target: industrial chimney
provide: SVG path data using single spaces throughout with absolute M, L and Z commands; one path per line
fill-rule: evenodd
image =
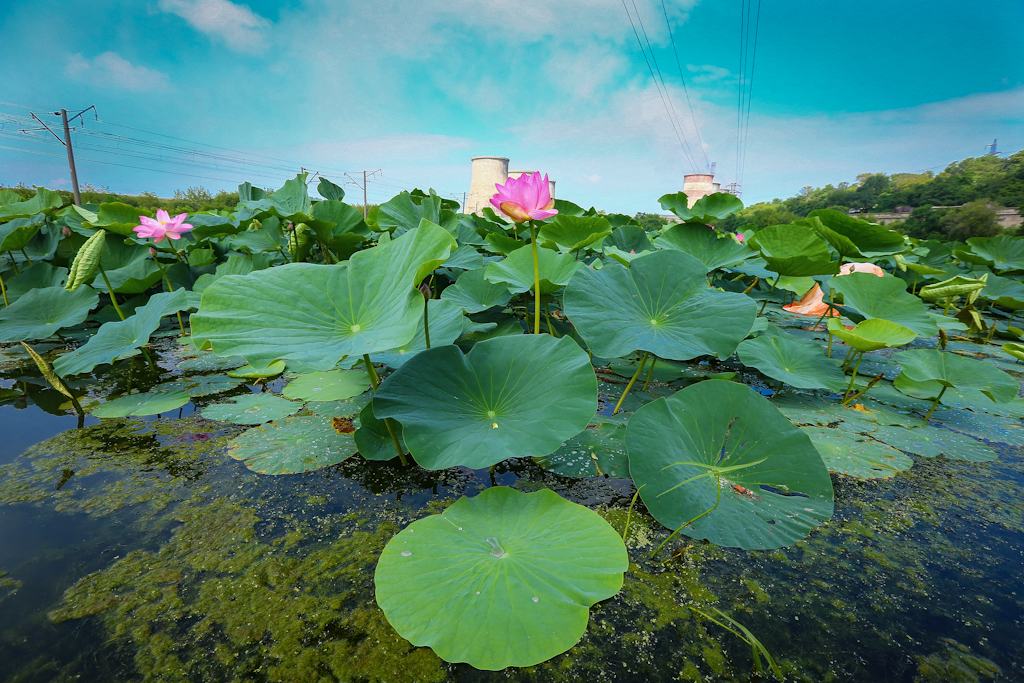
M 509 158 L 496 156 L 480 156 L 472 158 L 472 177 L 470 191 L 466 201 L 465 213 L 480 213 L 481 209 L 490 205 L 489 200 L 496 192 L 495 185 L 505 183 L 509 176 L 508 168 Z

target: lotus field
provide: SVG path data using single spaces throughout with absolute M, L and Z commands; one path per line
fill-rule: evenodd
M 546 175 L 509 179 L 479 216 L 457 213 L 458 205 L 431 192 L 404 192 L 368 213 L 344 201 L 344 189 L 323 178 L 312 201 L 304 174 L 271 193 L 244 183 L 234 212 L 150 216 L 120 202 L 65 207 L 56 193 L 40 188 L 30 200 L 0 190 L 0 346 L 7 357 L 29 357 L 66 415 L 78 415 L 79 427 L 200 408 L 202 421 L 232 429 L 226 453 L 274 489 L 278 481 L 356 460 L 388 462 L 394 476 L 475 470 L 491 476 L 510 462 L 527 461 L 564 479 L 620 480 L 625 490 L 624 523 L 542 487 L 531 492 L 494 484 L 394 528 L 375 562 L 361 568 L 390 627 L 413 646 L 430 648 L 440 659 L 488 671 L 537 665 L 575 647 L 593 623 L 591 608 L 619 593 L 631 564 L 666 560 L 697 544 L 764 552 L 785 547 L 821 533 L 839 502 L 839 484 L 891 478 L 936 458 L 981 463 L 997 459 L 991 442 L 1024 445 L 1019 381 L 1024 351 L 1024 238 L 1003 236 L 952 243 L 921 241 L 835 210 L 817 210 L 797 222 L 725 234 L 714 225 L 743 206 L 732 194 L 711 194 L 689 205 L 683 192 L 659 200 L 680 221 L 647 233 L 635 219 L 549 198 Z M 755 670 L 783 678 L 775 658 L 748 629 L 721 612 L 691 608 L 696 615 L 733 633 L 749 646 Z M 627 546 L 631 525 L 647 515 L 660 525 L 658 543 Z M 158 378 L 148 384 L 107 380 L 121 370 Z M 0 387 L 0 402 L 25 401 L 23 386 Z

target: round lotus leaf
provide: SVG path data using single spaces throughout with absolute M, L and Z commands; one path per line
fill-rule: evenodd
M 183 372 L 202 372 L 226 370 L 231 370 L 246 365 L 244 359 L 240 357 L 220 357 L 208 351 L 201 351 L 199 355 L 185 358 L 177 364 L 177 369 Z
M 302 401 L 338 401 L 348 399 L 360 394 L 369 389 L 370 384 L 366 371 L 359 369 L 351 370 L 335 370 L 305 374 L 299 376 L 284 387 L 282 393 L 286 398 Z
M 660 358 L 688 360 L 697 356 L 717 354 L 719 358 L 728 358 L 750 331 L 756 316 L 756 303 L 741 293 L 722 292 L 708 287 L 705 264 L 693 257 L 677 250 L 663 250 L 634 259 L 628 267 L 610 266 L 597 271 L 587 268 L 578 271 L 566 288 L 564 302 L 566 313 L 595 355 L 610 358 L 626 356 L 636 350 L 650 351 Z
M 748 241 L 749 246 L 759 251 L 761 256 L 767 263 L 768 270 L 787 276 L 808 276 L 837 273 L 839 263 L 833 261 L 826 242 L 817 232 L 803 225 L 775 225 L 763 228 L 755 233 Z
M 385 461 L 398 457 L 397 450 L 386 423 L 374 415 L 372 402 L 368 402 L 359 413 L 359 425 L 354 434 L 355 443 L 361 456 L 366 460 Z M 404 453 L 409 451 L 405 444 L 402 425 L 396 421 L 391 420 L 392 427 Z
M 183 391 L 191 397 L 201 397 L 220 393 L 234 389 L 243 384 L 244 380 L 229 377 L 225 375 L 212 375 L 210 376 L 195 376 L 185 377 L 175 381 L 163 383 L 154 387 L 154 390 L 167 391 Z
M 575 646 L 586 630 L 591 605 L 614 596 L 621 588 L 628 563 L 627 551 L 616 531 L 595 512 L 567 501 L 548 489 L 526 494 L 504 487 L 493 487 L 472 498 L 461 498 L 439 515 L 418 519 L 391 539 L 382 552 L 375 573 L 375 597 L 392 627 L 413 645 L 430 647 L 440 658 L 450 662 L 464 662 L 478 669 L 497 671 L 511 666 L 524 667 L 543 662 Z
M 82 287 L 70 292 L 59 285 L 31 290 L 17 300 L 0 310 L 0 342 L 16 342 L 48 338 L 61 328 L 76 325 L 85 321 L 91 309 L 98 305 L 99 298 L 97 293 L 89 287 Z
M 688 370 L 684 365 L 658 359 L 652 360 L 648 359 L 637 381 L 645 381 L 649 375 L 653 381 L 666 383 L 685 378 Z M 622 362 L 613 362 L 609 364 L 609 368 L 623 378 L 630 378 L 635 374 L 639 364 L 638 360 L 630 363 Z M 653 375 L 650 374 L 653 368 Z
M 313 414 L 330 417 L 351 417 L 357 415 L 370 401 L 373 395 L 373 391 L 368 391 L 355 397 L 341 401 L 323 402 L 313 402 L 308 405 L 308 408 Z
M 969 278 L 957 275 L 950 279 L 922 287 L 918 292 L 918 296 L 925 299 L 942 299 L 968 295 L 981 290 L 986 287 L 985 275 L 981 279 Z
M 891 254 L 903 251 L 905 242 L 903 235 L 882 225 L 855 218 L 843 212 L 832 209 L 819 209 L 808 213 L 808 220 L 818 219 L 824 229 L 819 229 L 834 245 L 841 240 L 850 242 L 856 249 L 852 252 L 840 249 L 846 255 L 852 254 L 868 257 Z
M 803 431 L 809 436 L 829 471 L 836 472 L 861 479 L 882 478 L 890 477 L 899 472 L 910 468 L 913 464 L 913 460 L 900 451 L 867 437 L 843 430 L 824 427 L 804 427 Z
M 914 340 L 918 336 L 914 331 L 890 321 L 879 319 L 871 319 L 865 320 L 858 324 L 851 330 L 847 330 L 837 318 L 830 318 L 828 322 L 828 331 L 858 351 L 864 352 L 904 345 Z
M 992 415 L 1024 419 L 1024 398 L 1016 398 L 1007 403 L 997 404 L 981 392 L 974 390 L 968 390 L 948 389 L 943 395 L 941 405 L 957 408 L 967 409 L 976 412 L 984 412 Z
M 987 414 L 983 412 L 975 412 L 959 409 L 943 409 L 934 412 L 930 419 L 950 429 L 981 439 L 991 442 L 1003 443 L 1015 446 L 1024 446 L 1024 426 L 1020 419 L 1001 417 Z
M 629 462 L 625 444 L 625 425 L 614 423 L 590 424 L 584 431 L 568 440 L 553 453 L 534 459 L 540 466 L 561 475 L 576 478 L 603 476 L 615 478 L 629 478 Z
M 558 246 L 559 250 L 566 254 L 588 247 L 595 249 L 599 249 L 604 238 L 611 234 L 612 228 L 608 220 L 603 216 L 572 216 L 559 214 L 554 217 L 553 221 L 541 223 L 538 233 L 538 239 L 541 243 L 550 241 Z
M 685 223 L 667 227 L 655 241 L 657 247 L 663 249 L 675 249 L 691 255 L 701 261 L 709 272 L 721 267 L 737 263 L 756 256 L 756 252 L 746 245 L 705 225 Z
M 258 368 L 251 365 L 245 365 L 236 369 L 228 371 L 226 374 L 230 377 L 248 379 L 256 379 L 276 377 L 285 371 L 286 365 L 283 361 L 274 361 L 264 368 Z
M 1002 345 L 1001 349 L 1019 361 L 1024 361 L 1024 344 L 1012 343 L 1007 343 Z
M 907 283 L 901 279 L 888 275 L 880 277 L 870 273 L 854 273 L 831 279 L 830 285 L 837 293 L 842 294 L 845 306 L 849 306 L 868 319 L 878 318 L 892 322 L 914 331 L 918 336 L 929 337 L 937 333 L 937 326 L 925 307 L 921 299 L 906 292 Z
M 107 418 L 154 415 L 179 409 L 189 402 L 190 398 L 188 394 L 182 391 L 153 391 L 125 396 L 106 402 L 90 412 L 94 417 Z
M 438 347 L 421 352 L 382 382 L 373 400 L 373 411 L 378 418 L 392 417 L 403 425 L 405 441 L 417 463 L 430 470 L 461 465 L 481 469 L 511 457 L 541 456 L 555 451 L 563 441 L 583 431 L 597 410 L 597 383 L 588 356 L 570 337 L 556 339 L 548 335 L 517 335 L 481 341 L 465 356 L 457 346 Z
M 872 437 L 895 448 L 923 457 L 932 458 L 944 455 L 951 459 L 975 462 L 985 462 L 997 459 L 996 451 L 976 439 L 943 428 L 928 426 L 911 429 L 895 426 L 884 426 L 872 433 Z
M 997 403 L 1006 403 L 1015 398 L 1020 390 L 1019 384 L 1013 377 L 983 361 L 966 358 L 954 353 L 948 353 L 935 350 L 916 350 L 897 353 L 893 357 L 902 367 L 901 375 L 914 382 L 937 382 L 943 386 L 964 389 L 974 389 L 980 391 Z
M 271 393 L 253 393 L 240 396 L 229 403 L 224 403 L 208 406 L 202 410 L 202 416 L 206 419 L 223 421 L 246 425 L 256 425 L 272 421 L 279 420 L 296 412 L 303 407 L 301 403 L 289 400 Z
M 446 300 L 430 299 L 428 303 L 428 319 L 431 347 L 438 347 L 450 344 L 462 336 L 465 324 L 470 322 L 464 315 L 458 306 Z M 427 348 L 424 327 L 424 319 L 420 318 L 416 333 L 409 342 L 399 347 L 370 355 L 371 359 L 374 363 L 382 363 L 394 368 L 398 368 L 414 355 Z
M 819 388 L 838 390 L 844 385 L 845 377 L 837 361 L 827 358 L 821 346 L 814 342 L 800 340 L 780 330 L 776 330 L 742 342 L 738 347 L 737 352 L 740 360 L 744 365 L 755 368 L 767 376 L 798 388 L 808 389 Z
M 1007 270 L 1015 270 L 1024 268 L 1024 239 L 1018 236 L 1001 235 L 996 237 L 971 237 L 967 241 L 972 251 L 995 269 L 1000 271 Z
M 490 263 L 485 269 L 485 279 L 493 284 L 501 284 L 514 293 L 532 291 L 535 286 L 535 275 L 532 248 L 527 246 L 515 249 L 504 259 Z M 538 265 L 540 278 L 541 294 L 552 294 L 569 282 L 575 272 L 585 267 L 583 263 L 568 255 L 544 248 L 538 248 Z
M 339 463 L 357 453 L 351 429 L 347 425 L 336 428 L 333 418 L 313 416 L 294 416 L 250 429 L 231 441 L 228 447 L 228 455 L 243 462 L 247 468 L 258 473 L 272 475 L 294 474 L 318 469 Z
M 504 283 L 493 284 L 485 279 L 486 268 L 480 268 L 463 273 L 453 285 L 446 288 L 442 294 L 442 300 L 449 301 L 460 308 L 466 313 L 477 313 L 496 306 L 504 306 L 510 301 L 512 294 Z
M 831 517 L 833 510 L 833 491 L 828 471 L 810 439 L 762 396 L 742 384 L 711 379 L 688 387 L 667 398 L 643 406 L 629 420 L 626 439 L 632 476 L 649 511 L 663 525 L 695 538 L 707 539 L 719 545 L 755 549 L 770 549 L 789 545 L 808 535 L 810 529 Z

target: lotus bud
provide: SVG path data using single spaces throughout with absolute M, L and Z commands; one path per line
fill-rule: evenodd
M 152 257 L 156 257 L 158 253 L 158 252 L 155 248 L 155 247 L 150 246 L 149 248 L 149 252 Z
M 250 229 L 257 230 L 262 229 L 262 225 L 259 220 L 255 219 L 253 219 L 251 224 Z
M 425 300 L 428 300 L 432 298 L 432 293 L 428 283 L 424 283 L 419 287 L 419 291 L 423 294 Z
M 295 227 L 293 223 L 291 222 L 289 222 L 286 229 L 289 231 L 295 231 Z
M 61 231 L 64 237 L 68 237 L 71 235 L 71 231 L 69 228 L 65 226 L 64 228 L 63 226 Z

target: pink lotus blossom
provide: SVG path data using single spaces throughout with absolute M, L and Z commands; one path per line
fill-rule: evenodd
M 734 236 L 735 240 L 739 243 L 742 244 L 745 242 L 745 238 L 743 234 L 739 233 L 735 233 Z
M 550 197 L 549 180 L 547 174 L 536 173 L 525 174 L 517 178 L 509 178 L 504 185 L 496 184 L 497 193 L 490 199 L 491 204 L 517 223 L 521 223 L 531 219 L 536 220 L 543 220 L 558 213 L 554 208 L 554 200 Z
M 193 230 L 193 225 L 184 223 L 187 213 L 183 213 L 171 218 L 166 210 L 158 209 L 156 219 L 139 215 L 140 225 L 132 229 L 142 238 L 155 238 L 153 242 L 160 243 L 165 237 L 176 240 L 181 239 L 181 233 Z

